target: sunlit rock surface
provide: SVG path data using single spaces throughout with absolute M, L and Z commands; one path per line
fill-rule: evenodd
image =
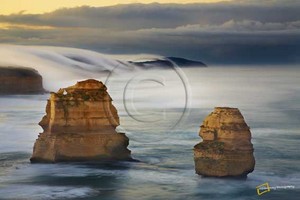
M 118 133 L 114 130 L 119 124 L 119 119 L 116 108 L 112 104 L 112 100 L 110 96 L 107 92 L 106 86 L 101 82 L 94 80 L 87 80 L 79 82 L 75 85 L 67 88 L 61 89 L 56 93 L 52 93 L 46 107 L 46 114 L 39 124 L 44 130 L 39 136 L 35 143 L 31 160 L 33 162 L 52 162 L 75 161 L 91 161 L 114 160 L 131 160 L 130 152 L 127 148 L 129 140 L 124 133 Z
M 201 127 L 199 135 L 202 137 L 203 141 L 198 144 L 194 147 L 194 151 L 195 169 L 197 174 L 205 176 L 213 176 L 217 177 L 236 176 L 244 177 L 254 170 L 255 162 L 253 154 L 253 146 L 251 142 L 251 132 L 242 115 L 237 108 L 217 107 L 212 113 L 205 118 Z
M 1 67 L 0 65 L 0 95 L 5 95 L 26 94 L 41 94 L 45 92 L 43 88 L 43 81 L 41 75 L 35 70 L 30 68 L 16 67 Z

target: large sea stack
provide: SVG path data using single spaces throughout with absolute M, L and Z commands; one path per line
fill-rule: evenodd
M 224 177 L 246 177 L 248 173 L 254 171 L 255 161 L 253 154 L 254 149 L 251 140 L 251 134 L 250 130 L 238 108 L 216 107 L 214 111 L 205 118 L 201 127 L 199 135 L 202 137 L 203 141 L 198 144 L 194 147 L 194 156 L 196 173 L 203 176 Z
M 43 85 L 42 76 L 35 70 L 31 68 L 17 67 L 1 67 L 0 65 L 0 95 L 7 95 L 28 94 L 40 94 L 45 92 Z
M 118 133 L 114 130 L 119 124 L 119 119 L 116 108 L 112 104 L 112 100 L 105 85 L 101 82 L 94 80 L 88 80 L 80 82 L 75 85 L 67 88 L 61 89 L 56 93 L 51 93 L 46 109 L 46 113 L 39 125 L 43 128 L 44 132 L 40 134 L 34 145 L 33 154 L 31 158 L 31 162 L 60 162 L 83 161 L 125 160 L 131 160 L 130 152 L 127 148 L 129 140 L 124 133 Z

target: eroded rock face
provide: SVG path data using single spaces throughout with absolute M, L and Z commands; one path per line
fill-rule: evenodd
M 50 162 L 73 161 L 91 161 L 114 160 L 131 160 L 130 152 L 127 148 L 129 140 L 124 133 L 118 133 L 114 130 L 119 124 L 119 119 L 116 108 L 112 104 L 112 100 L 108 93 L 105 85 L 101 82 L 94 80 L 88 80 L 79 82 L 75 85 L 67 88 L 61 89 L 56 93 L 52 93 L 46 107 L 46 114 L 39 124 L 44 130 L 39 136 L 35 143 L 31 160 L 33 162 Z
M 194 147 L 194 151 L 195 169 L 197 174 L 205 176 L 225 177 L 228 176 L 245 176 L 254 170 L 255 162 L 253 154 L 253 146 L 251 142 L 251 132 L 242 115 L 237 108 L 217 107 L 212 113 L 205 118 L 201 127 L 199 134 L 202 138 L 204 140 Z
M 45 92 L 45 91 L 43 87 L 42 78 L 40 74 L 35 70 L 30 68 L 14 67 L 1 67 L 0 65 L 0 95 L 5 95 L 26 94 L 41 94 Z

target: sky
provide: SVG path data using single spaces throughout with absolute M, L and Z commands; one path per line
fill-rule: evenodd
M 0 11 L 1 14 L 8 14 L 17 13 L 21 11 L 26 11 L 26 13 L 40 13 L 49 12 L 60 8 L 67 7 L 74 7 L 87 5 L 92 6 L 98 7 L 109 6 L 120 4 L 143 3 L 151 3 L 155 0 L 49 0 L 0 0 L 1 4 Z M 221 0 L 157 0 L 154 2 L 163 3 L 178 3 L 182 4 L 191 3 L 201 3 L 199 2 L 209 3 L 223 1 Z M 228 0 L 222 0 L 225 1 L 230 1 Z
M 157 54 L 165 56 L 176 56 L 199 60 L 209 64 L 262 64 L 267 65 L 272 64 L 300 64 L 300 2 L 296 0 L 238 0 L 209 3 L 211 2 L 191 4 L 187 3 L 175 4 L 160 4 L 165 2 L 146 4 L 135 4 L 139 2 L 147 3 L 147 1 L 128 1 L 128 5 L 115 5 L 119 1 L 109 1 L 113 6 L 106 7 L 108 1 L 54 0 L 50 1 L 34 0 L 25 0 L 21 1 L 11 0 L 0 0 L 2 4 L 0 8 L 0 44 L 37 45 L 62 46 L 89 49 L 108 54 Z M 44 2 L 43 6 L 37 2 Z

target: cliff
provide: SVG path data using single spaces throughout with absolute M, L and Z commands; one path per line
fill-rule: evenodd
M 0 67 L 0 95 L 4 95 L 25 94 L 40 94 L 46 92 L 43 88 L 42 78 L 40 74 L 35 70 L 30 68 L 14 67 Z
M 119 119 L 116 108 L 113 106 L 111 97 L 107 92 L 106 86 L 101 82 L 94 80 L 88 80 L 79 82 L 75 85 L 67 88 L 61 89 L 56 93 L 52 93 L 46 107 L 46 114 L 39 124 L 43 128 L 44 132 L 40 134 L 34 145 L 33 152 L 31 159 L 32 162 L 52 162 L 75 161 L 90 161 L 113 160 L 131 160 L 130 152 L 127 148 L 129 140 L 124 133 L 118 133 L 114 130 L 119 124 Z
M 202 138 L 204 140 L 194 147 L 194 151 L 195 169 L 197 174 L 205 176 L 225 177 L 226 176 L 239 176 L 244 177 L 254 170 L 255 162 L 253 154 L 254 149 L 251 140 L 251 132 L 242 115 L 237 108 L 217 107 L 212 113 L 205 118 L 201 127 L 199 134 Z

